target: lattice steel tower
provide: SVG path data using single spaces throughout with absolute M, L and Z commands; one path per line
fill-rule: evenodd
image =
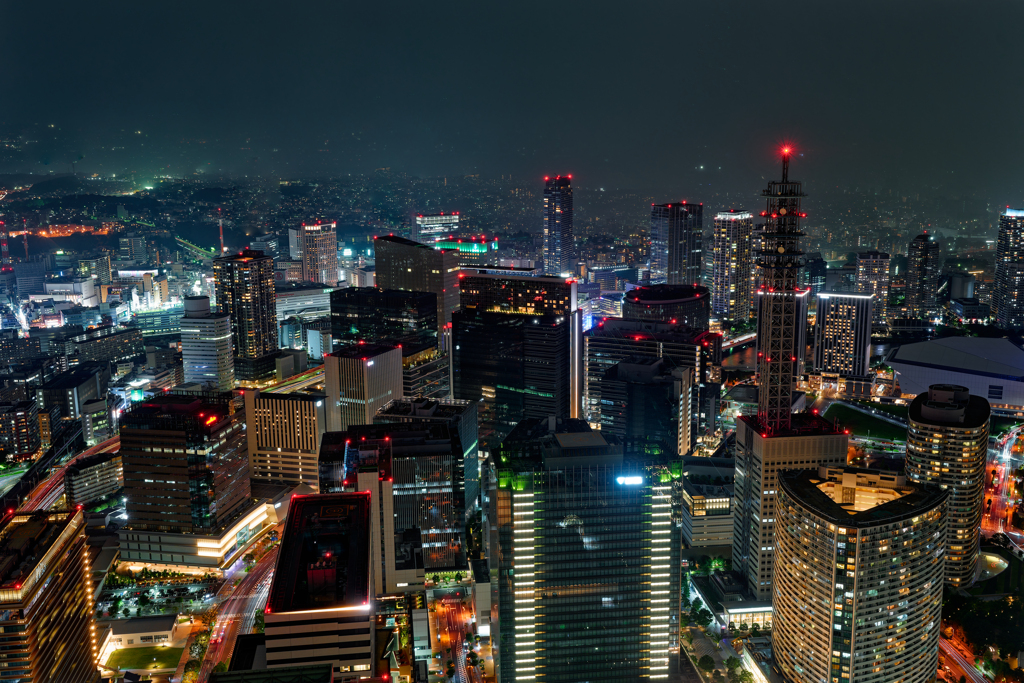
M 758 420 L 763 433 L 774 435 L 790 431 L 794 368 L 799 354 L 806 352 L 797 346 L 798 312 L 802 310 L 797 301 L 797 276 L 800 263 L 799 238 L 803 235 L 798 226 L 803 216 L 800 205 L 803 195 L 800 182 L 790 181 L 788 177 L 791 149 L 785 146 L 782 150 L 782 180 L 770 182 L 763 194 L 767 199 L 767 210 L 761 214 L 765 219 L 758 261 L 760 272 L 758 335 L 758 379 L 759 389 Z

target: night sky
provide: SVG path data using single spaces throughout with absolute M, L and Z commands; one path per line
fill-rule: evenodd
M 993 197 L 1024 198 L 1024 97 L 1023 2 L 914 0 L 863 2 L 684 1 L 662 2 L 357 2 L 345 1 L 249 2 L 89 2 L 57 0 L 0 4 L 0 134 L 33 134 L 52 123 L 60 132 L 58 142 L 31 149 L 32 164 L 60 162 L 79 154 L 81 171 L 114 164 L 181 173 L 203 164 L 221 170 L 278 174 L 363 172 L 384 166 L 418 175 L 484 174 L 529 177 L 568 171 L 586 185 L 674 190 L 707 184 L 761 187 L 776 165 L 772 155 L 781 141 L 792 141 L 801 154 L 799 176 L 832 185 L 913 187 L 964 184 Z M 107 148 L 136 130 L 144 147 L 117 161 Z

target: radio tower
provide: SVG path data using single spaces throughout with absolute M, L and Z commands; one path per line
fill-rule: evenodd
M 219 219 L 220 244 L 220 250 L 221 256 L 225 251 L 224 245 L 223 228 L 223 219 Z
M 800 181 L 790 181 L 788 177 L 791 147 L 782 147 L 782 181 L 771 181 L 763 194 L 767 199 L 767 210 L 761 214 L 765 219 L 762 241 L 762 250 L 759 255 L 761 302 L 758 323 L 758 421 L 764 433 L 775 436 L 791 429 L 792 396 L 795 364 L 799 355 L 806 351 L 797 347 L 798 314 L 801 309 L 798 305 L 797 273 L 800 263 L 799 238 L 803 235 L 798 225 L 802 216 L 800 204 L 803 195 Z

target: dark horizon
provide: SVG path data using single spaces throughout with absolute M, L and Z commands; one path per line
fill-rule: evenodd
M 357 5 L 314 1 L 280 10 L 278 3 L 231 4 L 182 2 L 169 12 L 160 6 L 119 3 L 83 6 L 62 0 L 56 3 L 7 5 L 0 23 L 6 102 L 0 117 L 0 137 L 20 148 L 0 147 L 0 172 L 66 172 L 75 161 L 79 173 L 210 174 L 288 178 L 364 173 L 383 167 L 421 177 L 473 174 L 538 182 L 547 173 L 572 172 L 581 184 L 697 196 L 705 190 L 756 191 L 776 172 L 778 148 L 784 141 L 795 145 L 794 176 L 822 187 L 955 188 L 1003 203 L 1024 202 L 1024 172 L 1016 162 L 1024 148 L 1016 119 L 1024 94 L 1010 86 L 1022 59 L 999 32 L 1024 21 L 1024 6 L 1004 0 L 978 5 L 947 1 L 826 5 L 798 1 L 780 5 L 739 0 L 708 5 L 591 3 L 480 5 L 466 3 Z

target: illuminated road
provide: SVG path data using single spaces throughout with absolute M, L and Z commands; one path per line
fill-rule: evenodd
M 276 393 L 291 393 L 297 391 L 322 383 L 324 380 L 324 369 L 322 365 L 318 367 L 288 378 L 277 384 L 267 387 L 266 391 L 272 391 Z
M 116 436 L 88 449 L 71 459 L 66 463 L 52 470 L 49 476 L 38 485 L 27 497 L 21 506 L 20 511 L 31 511 L 51 508 L 60 498 L 64 492 L 64 475 L 68 467 L 83 458 L 100 453 L 106 453 L 118 450 L 120 446 L 120 436 Z
M 445 597 L 437 603 L 438 625 L 443 627 L 440 642 L 442 653 L 442 663 L 450 658 L 455 663 L 455 676 L 453 680 L 462 683 L 471 683 L 468 674 L 466 663 L 467 652 L 465 645 L 466 634 L 469 629 L 471 614 L 463 605 L 460 599 L 453 597 Z M 452 650 L 450 655 L 443 651 L 448 648 Z
M 962 675 L 966 676 L 968 681 L 974 683 L 991 683 L 988 679 L 977 670 L 973 664 L 973 660 L 969 660 L 957 649 L 953 643 L 945 638 L 940 636 L 940 650 L 945 655 L 947 664 L 955 671 L 959 669 Z M 955 676 L 958 681 L 960 676 Z
M 278 553 L 278 545 L 266 553 L 231 593 L 219 608 L 217 620 L 212 631 L 210 643 L 200 670 L 199 679 L 201 683 L 207 681 L 214 667 L 221 661 L 229 663 L 238 634 L 247 634 L 251 631 L 257 610 L 263 610 L 267 600 Z

